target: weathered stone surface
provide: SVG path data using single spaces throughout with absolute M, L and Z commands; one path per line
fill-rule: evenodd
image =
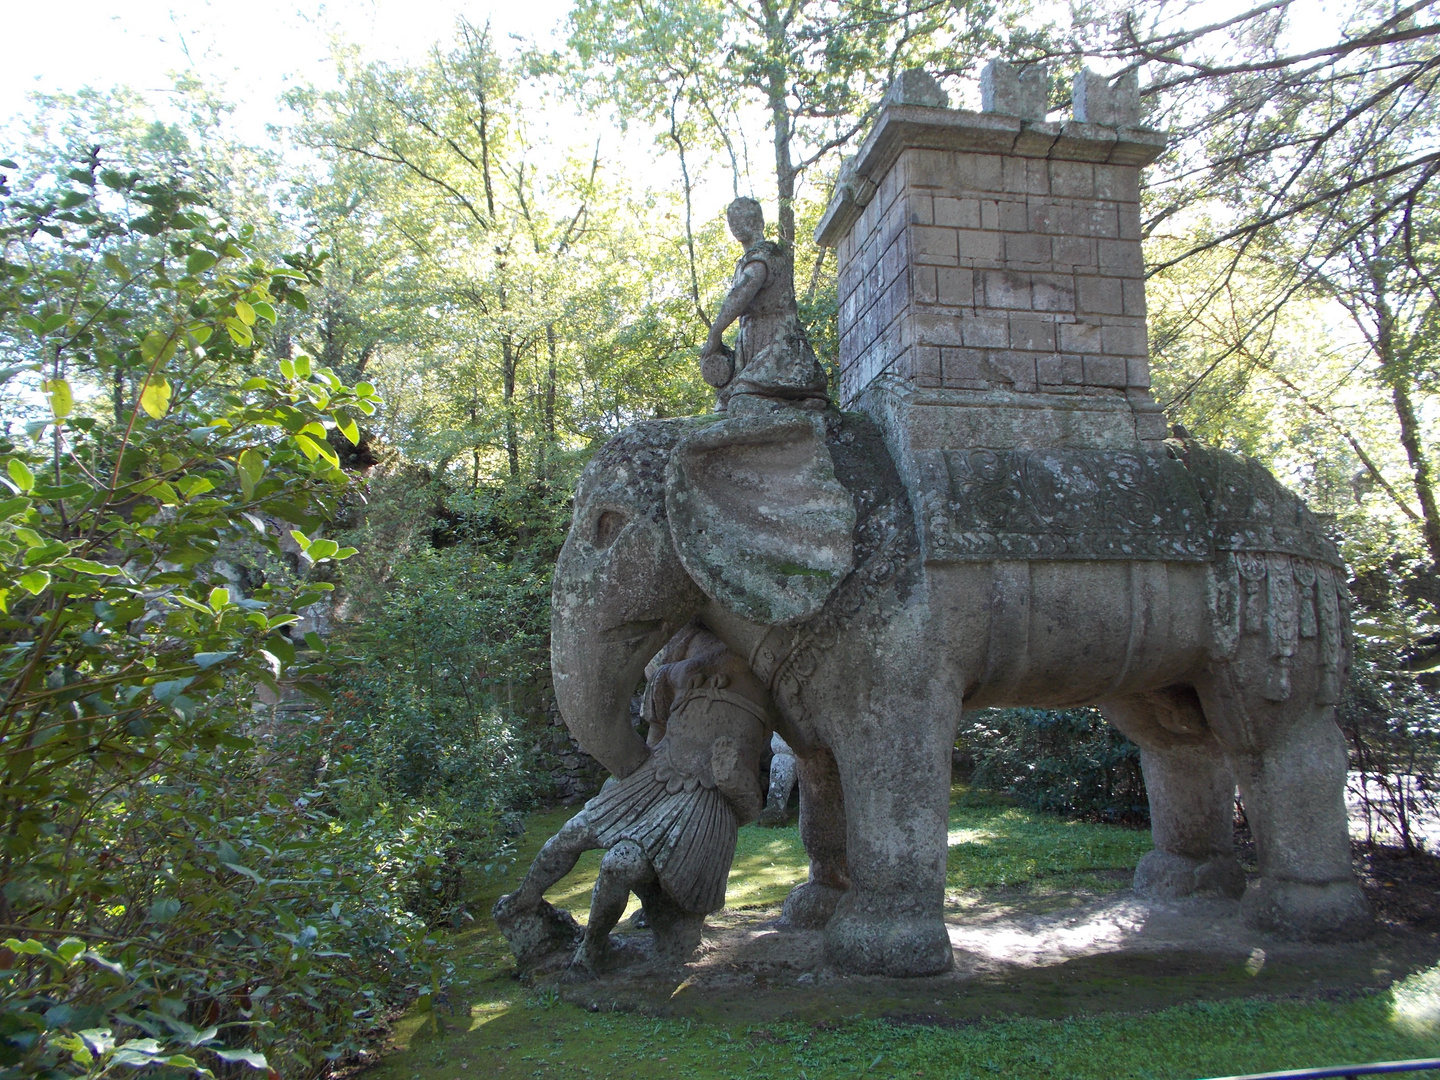
M 627 703 L 647 662 L 676 629 L 697 618 L 731 650 L 774 702 L 776 729 L 794 751 L 810 877 L 785 901 L 785 925 L 825 928 L 825 956 L 846 972 L 933 975 L 952 963 L 943 916 L 950 758 L 959 708 L 1094 705 L 1141 747 L 1157 849 L 1137 869 L 1136 888 L 1152 895 L 1236 894 L 1243 884 L 1227 846 L 1237 784 L 1257 840 L 1261 878 L 1242 906 L 1249 924 L 1288 936 L 1338 938 L 1366 934 L 1370 916 L 1351 874 L 1344 804 L 1345 745 L 1333 717 L 1350 652 L 1343 568 L 1315 518 L 1258 465 L 1182 440 L 1166 442 L 1165 416 L 1148 389 L 1142 255 L 1137 230 L 1138 170 L 1164 143 L 1158 136 L 1093 122 L 1132 123 L 1126 86 L 1082 87 L 1077 120 L 1054 123 L 909 104 L 886 105 L 818 233 L 837 248 L 842 396 L 860 412 L 809 411 L 765 390 L 748 413 L 639 425 L 602 448 L 580 479 L 573 527 L 556 569 L 551 651 L 561 711 L 582 745 L 620 776 L 649 781 L 647 753 L 630 730 Z M 606 854 L 614 881 L 653 865 L 653 849 L 627 840 Z
M 796 755 L 778 732 L 771 740 L 772 758 L 769 769 L 769 781 L 766 802 L 759 819 L 760 824 L 770 826 L 784 825 L 789 820 L 789 803 L 798 778 Z
M 1075 118 L 1079 122 L 1118 127 L 1134 127 L 1140 123 L 1140 106 L 1137 74 L 1131 71 L 1112 81 L 1083 67 L 1075 76 L 1072 93 L 1072 106 Z
M 980 82 L 982 111 L 993 112 L 1025 119 L 1044 120 L 1048 109 L 1049 85 L 1049 72 L 1043 65 L 1033 65 L 1022 71 L 1002 60 L 991 60 L 982 70 Z
M 788 411 L 722 420 L 698 427 L 678 444 L 671 459 L 666 504 L 681 562 L 706 594 L 742 616 L 763 624 L 787 624 L 815 614 L 853 566 L 854 507 L 849 495 L 837 481 L 825 441 L 823 420 L 811 413 Z
M 898 74 L 887 89 L 884 100 L 885 104 L 902 105 L 912 105 L 933 108 L 946 108 L 950 105 L 948 95 L 933 77 L 921 69 L 907 69 Z
M 694 624 L 673 637 L 651 668 L 645 706 L 649 719 L 650 758 L 622 781 L 607 786 L 543 846 L 517 891 L 498 900 L 494 914 L 522 969 L 543 967 L 554 954 L 574 951 L 568 966 L 575 977 L 597 974 L 610 963 L 610 933 L 624 911 L 631 891 L 640 897 L 661 953 L 682 963 L 698 941 L 703 916 L 722 907 L 738 826 L 760 815 L 762 795 L 757 778 L 760 753 L 769 740 L 775 715 L 769 695 L 740 659 L 700 625 Z M 544 892 L 571 871 L 580 852 L 596 848 L 607 849 L 595 887 L 590 917 L 583 933 L 570 916 L 542 900 Z
M 1180 463 L 1138 451 L 1045 448 L 1032 450 L 973 450 L 925 451 L 915 457 L 920 483 L 917 506 L 922 548 L 928 561 L 992 561 L 996 559 L 1133 559 L 1193 562 L 1206 560 L 1210 553 L 1208 522 L 1199 496 Z
M 799 318 L 793 280 L 793 253 L 789 247 L 765 240 L 763 214 L 757 201 L 740 197 L 727 208 L 728 225 L 744 250 L 737 264 L 731 288 L 711 326 L 701 357 L 702 376 L 717 389 L 719 407 L 735 415 L 785 407 L 819 410 L 828 406 L 827 379 L 815 356 Z M 738 321 L 739 329 L 733 350 L 724 344 L 723 332 Z

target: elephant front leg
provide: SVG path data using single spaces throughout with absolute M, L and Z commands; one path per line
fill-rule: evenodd
M 834 755 L 828 749 L 818 748 L 809 757 L 795 759 L 800 792 L 799 833 L 810 863 L 808 880 L 794 888 L 784 902 L 782 924 L 799 929 L 819 929 L 829 922 L 839 901 L 850 885 L 846 856 L 846 813 L 839 772 Z
M 895 976 L 923 976 L 945 972 L 954 962 L 943 911 L 946 867 L 953 717 L 927 721 L 926 709 L 918 709 L 882 717 L 864 717 L 836 748 L 845 795 L 850 886 L 837 905 L 825 933 L 826 958 L 837 967 L 850 973 Z

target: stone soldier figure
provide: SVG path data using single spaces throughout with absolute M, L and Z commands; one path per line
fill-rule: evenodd
M 631 891 L 640 896 L 661 952 L 683 960 L 698 943 L 704 915 L 722 908 L 739 826 L 758 817 L 763 800 L 758 775 L 760 756 L 773 728 L 773 709 L 767 692 L 742 662 L 706 630 L 693 630 L 683 646 L 666 652 L 687 657 L 658 667 L 651 681 L 650 756 L 632 775 L 607 785 L 543 847 L 517 891 L 499 900 L 493 913 L 522 966 L 532 966 L 548 954 L 577 945 L 569 968 L 579 976 L 602 970 L 610 950 L 609 933 L 622 916 Z M 584 851 L 607 848 L 594 889 L 589 921 L 582 935 L 571 917 L 543 900 L 543 893 L 567 874 Z
M 794 287 L 793 253 L 785 246 L 765 239 L 763 213 L 757 200 L 739 197 L 727 207 L 727 220 L 733 235 L 746 249 L 737 264 L 732 286 L 712 326 L 701 356 L 702 375 L 717 391 L 722 406 L 732 415 L 766 411 L 777 404 L 822 411 L 828 404 L 826 374 L 818 362 L 799 319 Z M 733 353 L 724 345 L 722 333 L 738 320 L 739 328 Z
M 771 739 L 772 760 L 769 773 L 769 786 L 766 804 L 758 820 L 761 825 L 772 826 L 784 825 L 789 820 L 789 802 L 797 780 L 798 768 L 795 752 L 778 732 Z

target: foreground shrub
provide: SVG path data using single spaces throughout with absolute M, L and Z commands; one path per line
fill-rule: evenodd
M 358 417 L 375 411 L 373 387 L 350 387 L 303 356 L 264 359 L 259 346 L 280 305 L 306 306 L 303 289 L 318 281 L 318 260 L 296 255 L 277 268 L 258 259 L 249 230 L 231 227 L 179 181 L 103 169 L 97 153 L 60 178 L 45 175 L 21 189 L 0 175 L 0 389 L 9 421 L 0 447 L 0 643 L 0 1067 L 0 1076 L 92 1075 L 159 1064 L 171 1070 L 275 1068 L 300 1077 L 363 1044 L 392 1002 L 439 979 L 422 923 L 407 908 L 410 882 L 439 862 L 448 821 L 378 805 L 361 818 L 342 819 L 328 790 L 254 745 L 251 699 L 258 684 L 277 692 L 282 681 L 320 695 L 324 643 L 292 633 L 300 612 L 330 589 L 311 570 L 353 554 L 319 534 L 349 484 L 329 440 L 333 430 L 356 442 Z

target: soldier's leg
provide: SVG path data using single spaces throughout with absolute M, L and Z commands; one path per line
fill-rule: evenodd
M 588 817 L 582 810 L 546 842 L 528 870 L 519 888 L 513 893 L 501 898 L 496 907 L 497 918 L 501 913 L 516 913 L 537 908 L 541 903 L 544 893 L 573 869 L 580 855 L 599 846 L 595 839 Z
M 631 891 L 656 879 L 654 870 L 641 847 L 633 841 L 623 840 L 609 850 L 603 858 L 594 890 L 588 923 L 571 965 L 572 969 L 590 973 L 598 972 L 608 955 L 610 945 L 609 934 L 623 914 Z

